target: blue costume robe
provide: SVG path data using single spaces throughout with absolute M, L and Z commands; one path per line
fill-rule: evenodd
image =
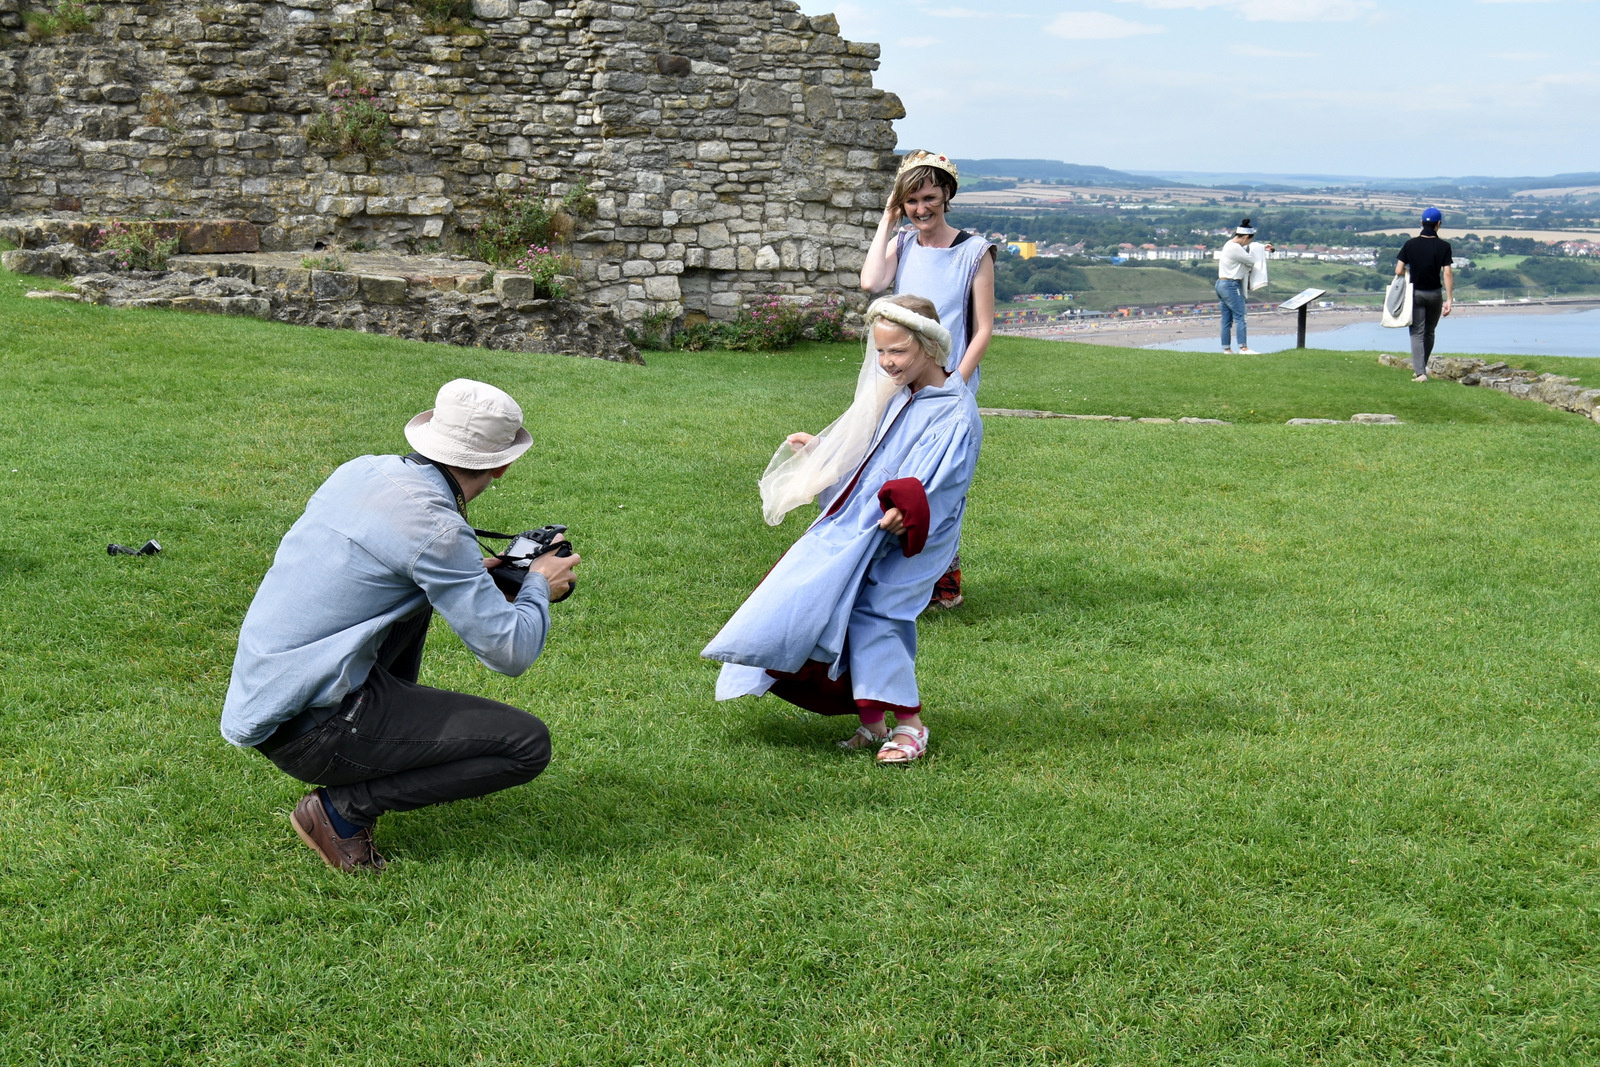
M 917 618 L 954 553 L 981 442 L 982 428 L 975 400 L 958 375 L 952 374 L 944 384 L 897 392 L 888 403 L 869 454 L 857 470 L 817 497 L 823 514 L 786 553 L 701 654 L 723 663 L 716 694 L 719 700 L 766 692 L 776 680 L 770 672 L 797 673 L 811 661 L 827 665 L 827 677 L 837 679 L 848 672 L 853 697 L 909 709 L 921 704 L 914 669 Z M 897 479 L 916 479 L 927 502 L 926 542 L 913 556 L 904 554 L 912 547 L 877 526 L 886 509 L 878 498 L 881 488 Z

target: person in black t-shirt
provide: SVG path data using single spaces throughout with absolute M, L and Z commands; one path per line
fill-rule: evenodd
M 1413 288 L 1413 307 L 1410 328 L 1410 340 L 1415 382 L 1427 382 L 1427 363 L 1434 347 L 1436 328 L 1440 317 L 1450 315 L 1453 292 L 1453 258 L 1450 244 L 1437 236 L 1443 213 L 1431 206 L 1423 212 L 1421 234 L 1407 241 L 1398 253 L 1395 275 L 1402 275 L 1409 266 Z

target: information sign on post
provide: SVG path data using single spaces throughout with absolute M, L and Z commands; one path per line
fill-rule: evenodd
M 1280 309 L 1298 311 L 1297 337 L 1297 348 L 1302 349 L 1306 347 L 1307 322 L 1309 303 L 1326 294 L 1327 290 L 1314 288 L 1307 288 L 1288 300 L 1279 305 Z

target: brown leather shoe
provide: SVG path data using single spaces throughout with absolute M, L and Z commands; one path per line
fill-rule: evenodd
M 373 846 L 373 833 L 369 826 L 352 837 L 342 838 L 337 835 L 324 809 L 318 791 L 313 791 L 302 798 L 291 814 L 291 822 L 300 839 L 319 855 L 329 867 L 343 871 L 364 870 L 382 870 L 387 863 Z

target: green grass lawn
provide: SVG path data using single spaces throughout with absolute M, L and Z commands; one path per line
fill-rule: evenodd
M 696 653 L 803 526 L 764 527 L 753 483 L 783 433 L 822 426 L 847 402 L 860 356 L 853 344 L 774 354 L 650 354 L 647 367 L 434 346 L 248 321 L 23 301 L 21 280 L 0 275 L 0 471 L 9 504 L 0 550 L 0 1062 L 64 1064 L 1583 1064 L 1600 1058 L 1600 736 L 1594 502 L 1600 425 L 1490 391 L 1411 381 L 1367 354 L 1306 352 L 1250 358 L 997 340 L 985 367 L 983 404 L 1139 415 L 1226 417 L 1231 427 L 990 419 L 962 548 L 969 604 L 923 624 L 919 666 L 933 739 L 929 759 L 909 768 L 880 768 L 831 746 L 851 728 L 768 700 L 713 704 L 714 668 Z M 519 680 L 488 673 L 437 623 L 422 679 L 527 706 L 552 724 L 556 759 L 536 783 L 480 800 L 384 818 L 377 839 L 392 865 L 380 878 L 331 873 L 292 835 L 286 817 L 303 788 L 216 733 L 238 623 L 281 535 L 324 476 L 351 455 L 405 449 L 400 426 L 458 374 L 499 383 L 524 404 L 537 445 L 472 511 L 485 528 L 567 522 L 586 562 L 543 658 Z M 1394 411 L 1408 425 L 1284 427 L 1284 418 Z M 163 543 L 155 559 L 107 558 L 105 543 Z

